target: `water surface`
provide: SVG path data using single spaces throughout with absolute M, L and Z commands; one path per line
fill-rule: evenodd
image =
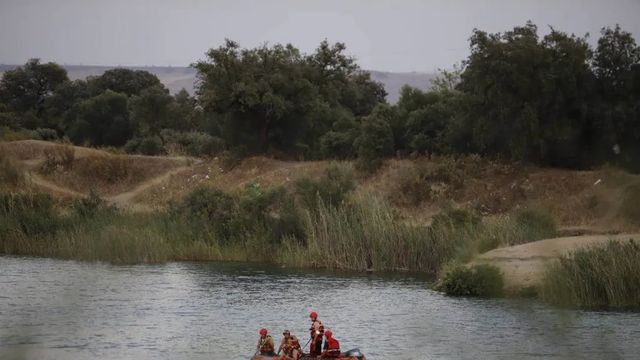
M 306 342 L 309 310 L 314 310 L 340 341 L 344 349 L 358 347 L 371 359 L 637 359 L 640 353 L 640 313 L 567 311 L 548 307 L 531 300 L 489 300 L 448 298 L 430 290 L 426 279 L 412 275 L 375 275 L 289 270 L 253 264 L 223 263 L 171 263 L 159 265 L 116 266 L 107 264 L 18 257 L 0 257 L 0 359 L 247 359 L 254 353 L 259 328 L 266 327 L 280 340 L 280 332 L 286 327 Z

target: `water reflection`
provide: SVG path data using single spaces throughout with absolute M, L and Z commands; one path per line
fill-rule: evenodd
M 484 300 L 447 298 L 428 289 L 427 278 L 414 274 L 381 274 L 337 273 L 283 269 L 252 264 L 178 263 L 158 265 L 116 266 L 43 259 L 0 257 L 0 358 L 57 359 L 161 359 L 245 359 L 253 353 L 258 328 L 266 327 L 276 334 L 287 327 L 305 341 L 309 310 L 313 308 L 341 342 L 343 348 L 360 347 L 370 359 L 514 359 L 547 357 L 565 359 L 634 358 L 640 351 L 640 314 L 555 310 L 529 300 Z

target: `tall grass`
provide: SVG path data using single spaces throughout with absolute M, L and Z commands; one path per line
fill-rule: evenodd
M 358 197 L 349 204 L 341 207 L 327 206 L 319 199 L 317 210 L 306 210 L 304 217 L 304 236 L 307 242 L 303 243 L 293 238 L 284 239 L 279 261 L 285 264 L 302 265 L 335 269 L 376 270 L 407 270 L 435 272 L 443 262 L 451 257 L 455 250 L 455 245 L 453 241 L 439 237 L 427 227 L 414 226 L 402 223 L 392 209 L 384 203 L 373 198 Z
M 0 194 L 0 253 L 51 257 L 95 261 L 105 261 L 117 263 L 160 262 L 174 260 L 216 260 L 271 261 L 271 243 L 258 232 L 250 235 L 239 234 L 227 243 L 222 243 L 209 223 L 200 219 L 189 219 L 162 212 L 139 214 L 119 211 L 94 195 L 76 202 L 70 208 L 58 209 L 52 198 L 45 194 Z
M 564 257 L 547 271 L 543 279 L 539 294 L 543 300 L 549 303 L 562 306 L 589 308 L 615 308 L 620 309 L 640 307 L 640 245 L 633 240 L 622 242 L 612 241 L 603 247 L 593 247 L 582 249 Z

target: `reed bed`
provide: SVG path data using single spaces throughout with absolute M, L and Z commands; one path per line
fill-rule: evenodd
M 587 308 L 602 308 L 623 309 L 640 307 L 640 245 L 631 238 L 629 241 L 611 241 L 605 246 L 594 246 L 578 250 L 567 256 L 562 257 L 559 262 L 550 268 L 545 275 L 539 293 L 541 298 L 548 303 L 561 306 Z

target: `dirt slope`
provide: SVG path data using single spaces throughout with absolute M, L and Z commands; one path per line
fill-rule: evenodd
M 585 171 L 578 171 L 499 163 L 471 156 L 458 161 L 434 156 L 429 158 L 407 159 L 388 159 L 377 173 L 368 177 L 357 177 L 357 192 L 371 194 L 388 200 L 404 216 L 418 223 L 428 223 L 433 215 L 448 206 L 470 208 L 487 217 L 502 216 L 517 208 L 528 207 L 546 208 L 557 220 L 560 226 L 569 228 L 567 234 L 583 234 L 589 231 L 597 233 L 607 230 L 634 232 L 639 229 L 620 220 L 619 211 L 625 189 L 640 182 L 640 177 L 607 168 Z M 304 177 L 318 178 L 331 161 L 284 161 L 263 157 L 248 157 L 231 170 L 227 170 L 219 158 L 197 160 L 180 157 L 157 157 L 120 154 L 132 171 L 125 180 L 108 182 L 100 173 L 79 170 L 83 164 L 90 162 L 93 157 L 109 156 L 110 152 L 104 150 L 74 146 L 76 165 L 71 171 L 57 171 L 52 174 L 43 174 L 37 170 L 45 157 L 45 150 L 58 145 L 47 141 L 28 140 L 0 143 L 0 150 L 19 160 L 30 173 L 32 184 L 57 196 L 83 196 L 93 189 L 118 205 L 136 210 L 144 210 L 161 207 L 173 201 L 178 201 L 198 185 L 213 186 L 229 192 L 242 191 L 247 184 L 255 183 L 262 187 L 281 186 L 292 190 L 297 179 Z M 428 180 L 418 174 L 429 173 Z M 351 167 L 351 161 L 342 164 Z

